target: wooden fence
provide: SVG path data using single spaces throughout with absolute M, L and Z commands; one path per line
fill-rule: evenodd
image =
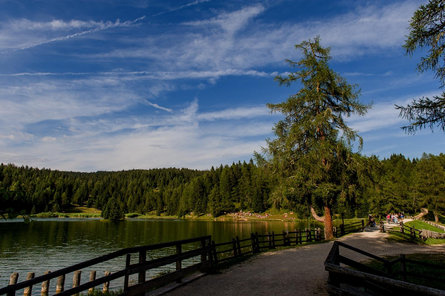
M 365 220 L 361 220 L 361 221 L 354 222 L 349 224 L 341 224 L 340 227 L 340 231 L 338 234 L 338 230 L 336 233 L 333 234 L 337 237 L 343 236 L 344 235 L 350 233 L 361 231 L 363 231 L 365 227 Z
M 143 294 L 146 291 L 160 287 L 168 283 L 179 280 L 188 274 L 200 270 L 206 271 L 212 266 L 211 245 L 211 239 L 210 235 L 191 239 L 138 247 L 127 248 L 52 272 L 50 272 L 38 277 L 34 277 L 33 274 L 29 275 L 26 281 L 17 283 L 18 274 L 12 273 L 10 280 L 10 285 L 0 289 L 0 295 L 15 296 L 18 290 L 24 289 L 23 296 L 30 296 L 34 285 L 41 284 L 41 296 L 48 296 L 50 281 L 57 279 L 55 295 L 62 296 L 77 295 L 81 292 L 93 289 L 99 285 L 103 285 L 103 291 L 107 291 L 110 281 L 118 279 L 123 279 L 123 294 L 130 296 Z M 120 257 L 125 259 L 124 264 L 121 270 L 113 272 L 105 272 L 104 276 L 97 278 L 95 272 L 91 273 L 88 281 L 82 284 L 80 283 L 81 273 L 81 269 L 90 268 L 97 264 L 109 261 Z M 147 270 L 170 265 L 175 264 L 175 271 L 166 274 L 162 276 L 149 279 L 145 278 Z M 174 254 L 155 259 L 147 260 L 147 252 L 154 251 L 167 248 L 176 250 Z M 73 282 L 73 286 L 65 290 L 65 276 L 70 273 L 74 273 Z M 199 262 L 183 266 L 183 262 L 194 257 L 200 258 Z M 136 285 L 129 285 L 129 277 L 136 273 L 138 277 Z M 137 263 L 131 263 L 132 256 L 136 255 Z M 190 247 L 186 249 L 182 248 L 186 245 Z
M 212 262 L 216 265 L 243 256 L 250 255 L 279 247 L 296 245 L 305 243 L 316 242 L 324 240 L 324 236 L 321 228 L 312 229 L 298 230 L 288 232 L 284 231 L 281 233 L 268 233 L 264 234 L 252 233 L 250 238 L 239 239 L 239 237 L 232 239 L 232 241 L 216 244 L 212 241 L 212 252 L 213 258 Z
M 409 260 L 403 255 L 394 260 L 390 261 L 341 242 L 335 241 L 325 262 L 325 270 L 329 272 L 329 278 L 328 283 L 330 293 L 341 295 L 417 295 L 445 295 L 445 291 L 429 287 L 406 282 L 407 276 L 413 276 L 431 281 L 440 281 L 444 279 L 433 278 L 428 275 L 411 272 L 407 269 L 407 262 L 439 269 L 443 268 L 442 266 Z M 373 268 L 340 254 L 340 247 L 344 248 L 380 262 L 383 266 L 383 270 Z M 399 271 L 395 273 L 395 266 L 400 264 Z M 395 279 L 400 276 L 403 280 Z
M 9 285 L 0 289 L 0 295 L 15 296 L 18 291 L 23 290 L 23 296 L 31 296 L 33 288 L 40 284 L 40 296 L 47 296 L 51 293 L 50 284 L 56 280 L 55 295 L 62 296 L 76 295 L 85 291 L 91 292 L 101 284 L 103 293 L 109 290 L 110 282 L 118 280 L 123 281 L 123 295 L 140 295 L 147 291 L 152 290 L 173 282 L 178 282 L 187 275 L 196 271 L 207 272 L 218 267 L 218 265 L 229 261 L 279 247 L 294 246 L 314 242 L 324 241 L 324 231 L 320 228 L 314 229 L 296 230 L 288 232 L 259 234 L 253 232 L 250 237 L 241 239 L 235 236 L 231 241 L 217 244 L 211 240 L 211 236 L 207 236 L 159 244 L 127 248 L 80 263 L 52 272 L 47 272 L 43 275 L 35 277 L 34 273 L 29 273 L 25 281 L 18 282 L 18 273 L 11 274 Z M 90 271 L 88 281 L 81 283 L 82 270 L 91 269 L 96 265 L 106 263 L 119 258 L 122 262 L 122 269 L 112 272 L 107 271 L 103 276 L 96 278 L 96 271 Z M 364 229 L 364 219 L 361 222 L 340 226 L 341 232 L 334 231 L 337 236 Z M 174 265 L 174 270 L 148 279 L 147 272 L 160 267 L 170 267 Z M 153 257 L 153 252 L 158 252 L 165 249 L 169 250 L 169 254 L 159 258 L 147 259 L 147 254 Z M 71 287 L 66 287 L 65 282 L 67 275 L 73 273 L 73 283 Z M 130 279 L 131 275 L 137 275 L 137 283 L 131 284 Z

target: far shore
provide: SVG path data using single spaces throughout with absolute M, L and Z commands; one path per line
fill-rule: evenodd
M 227 221 L 242 222 L 265 221 L 292 222 L 300 222 L 304 221 L 313 224 L 323 225 L 312 218 L 309 219 L 305 218 L 299 218 L 293 211 L 277 210 L 270 210 L 263 213 L 257 213 L 246 211 L 245 212 L 241 211 L 232 213 L 228 213 L 214 218 L 211 214 L 197 215 L 191 213 L 181 217 L 174 215 L 157 215 L 153 213 L 147 214 L 131 213 L 125 214 L 125 220 L 130 219 L 143 219 L 176 220 L 207 221 Z M 80 207 L 76 207 L 74 212 L 45 212 L 34 214 L 27 216 L 18 216 L 18 218 L 30 219 L 37 218 L 55 218 L 59 219 L 74 218 L 83 218 L 87 219 L 91 218 L 98 219 L 102 219 L 100 210 L 92 208 Z M 354 222 L 365 218 L 352 218 L 350 219 L 345 219 L 345 222 Z M 341 221 L 341 219 L 334 219 L 337 221 Z

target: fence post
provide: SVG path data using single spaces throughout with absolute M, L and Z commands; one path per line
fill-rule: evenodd
M 406 278 L 407 272 L 406 265 L 405 254 L 401 254 L 400 256 L 402 271 L 402 276 L 404 281 L 406 281 L 407 276 Z
M 341 236 L 344 236 L 345 234 L 345 225 L 343 224 L 340 225 Z
M 129 282 L 129 268 L 131 260 L 131 255 L 130 253 L 126 255 L 125 273 L 124 282 L 124 291 L 126 292 L 128 290 Z M 91 279 L 91 275 L 90 273 L 90 277 Z
M 182 260 L 178 258 L 176 261 L 176 271 L 178 271 L 182 269 Z M 182 244 L 176 244 L 176 255 L 180 255 L 182 252 Z M 178 278 L 177 283 L 180 283 L 181 281 L 181 279 L 179 279 Z
M 96 278 L 96 271 L 92 270 L 94 271 L 90 271 L 89 281 L 91 282 L 95 280 Z M 94 292 L 94 287 L 88 289 L 88 293 L 90 293 L 90 294 Z
M 275 246 L 275 235 L 273 231 L 272 233 L 272 247 L 274 250 Z
M 109 281 L 108 281 L 104 283 L 103 286 L 102 292 L 104 293 L 108 292 L 110 283 Z M 108 276 L 112 273 L 109 271 L 105 271 L 105 273 L 104 274 L 106 278 Z
M 57 278 L 56 290 L 56 294 L 60 293 L 64 291 L 65 275 L 62 275 Z
M 256 232 L 255 235 L 256 248 L 256 252 L 260 252 L 260 248 L 259 237 L 258 232 Z
M 214 241 L 212 241 L 211 245 L 212 243 L 212 245 L 211 249 L 213 254 L 213 261 L 215 266 L 217 266 L 218 262 L 216 247 L 216 245 Z
M 205 263 L 207 259 L 206 256 L 206 244 L 205 239 L 201 239 L 201 246 L 202 250 L 201 255 L 201 263 Z
M 45 280 L 47 281 L 43 281 L 41 285 L 41 296 L 47 296 L 48 294 L 50 280 Z M 50 271 L 47 271 L 44 273 L 45 275 L 50 273 Z
M 141 265 L 145 264 L 146 260 L 146 250 L 144 249 L 139 251 L 139 264 Z M 138 283 L 144 283 L 145 281 L 145 274 L 146 274 L 145 270 L 141 271 L 140 271 L 138 275 Z
M 19 274 L 17 272 L 13 272 L 10 277 L 9 285 L 15 285 L 17 282 Z M 7 293 L 8 296 L 15 296 L 15 290 Z
M 338 287 L 340 286 L 341 280 L 340 275 L 339 275 L 332 271 L 329 271 L 328 279 L 328 283 L 333 286 Z M 334 247 L 334 262 L 332 262 L 336 265 L 339 265 L 339 247 L 337 242 L 334 242 L 333 249 Z
M 287 244 L 287 240 L 286 233 L 283 229 L 282 236 L 283 234 L 283 246 L 286 246 Z
M 30 296 L 32 293 L 32 286 L 29 286 L 24 288 L 24 292 L 23 295 L 26 296 Z M 26 280 L 30 280 L 34 278 L 35 274 L 34 272 L 29 272 L 28 271 Z
M 78 270 L 74 272 L 73 277 L 73 283 L 72 287 L 74 288 L 79 286 L 80 285 L 81 277 L 81 272 L 82 271 Z M 80 293 L 77 293 L 73 295 L 77 296 L 80 295 L 78 294 Z
M 233 237 L 232 239 L 232 243 L 233 255 L 235 258 L 238 254 L 237 250 L 236 241 Z
M 242 254 L 240 243 L 239 237 L 237 235 L 236 238 L 236 244 L 238 252 L 238 255 L 241 256 Z
M 400 223 L 400 225 L 401 233 L 404 234 L 404 224 L 402 220 Z
M 365 228 L 365 222 L 363 218 L 361 221 L 362 226 L 361 231 L 363 232 Z

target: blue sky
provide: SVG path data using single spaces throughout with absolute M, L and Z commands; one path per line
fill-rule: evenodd
M 299 86 L 281 87 L 273 79 L 275 75 L 289 71 L 285 58 L 297 60 L 299 56 L 293 45 L 319 35 L 323 46 L 331 46 L 331 67 L 352 83 L 361 87 L 361 102 L 374 105 L 365 117 L 349 117 L 348 122 L 364 139 L 363 154 L 387 157 L 394 153 L 401 153 L 409 157 L 420 157 L 423 152 L 436 154 L 444 152 L 445 136 L 443 132 L 427 130 L 408 136 L 400 128 L 405 122 L 399 118 L 393 104 L 405 104 L 412 99 L 441 93 L 439 83 L 431 73 L 418 73 L 415 68 L 422 52 L 407 57 L 402 48 L 412 14 L 423 1 L 306 1 L 219 1 L 215 0 L 151 1 L 108 1 L 104 0 L 72 1 L 16 1 L 0 0 L 0 162 L 75 171 L 118 170 L 138 168 L 183 167 L 202 169 L 250 159 L 254 150 L 259 151 L 267 138 L 273 137 L 272 127 L 281 117 L 270 113 L 265 104 L 283 101 L 290 95 L 297 92 Z

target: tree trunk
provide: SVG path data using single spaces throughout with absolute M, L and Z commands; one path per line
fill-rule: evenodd
M 311 213 L 315 220 L 319 221 L 320 222 L 324 223 L 325 220 L 323 215 L 323 217 L 318 216 L 318 215 L 315 211 L 313 207 L 311 205 L 310 210 L 311 208 Z
M 435 211 L 433 211 L 435 222 L 436 224 L 439 223 L 439 217 L 437 212 Z
M 333 231 L 333 225 L 332 221 L 331 210 L 329 206 L 325 204 L 324 209 L 324 228 L 325 238 L 326 240 L 330 240 L 334 238 Z

